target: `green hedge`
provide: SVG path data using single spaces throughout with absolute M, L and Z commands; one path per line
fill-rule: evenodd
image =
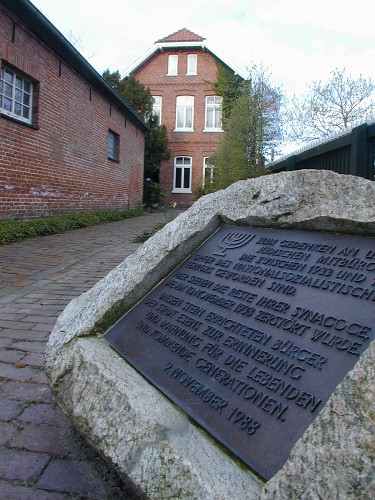
M 137 209 L 120 211 L 110 210 L 104 210 L 99 212 L 87 213 L 68 214 L 50 218 L 26 221 L 0 221 L 0 245 L 20 241 L 27 238 L 56 234 L 71 230 L 87 227 L 106 222 L 110 222 L 137 216 L 142 215 L 143 209 Z

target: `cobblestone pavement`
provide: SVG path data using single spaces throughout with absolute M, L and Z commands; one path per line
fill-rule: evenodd
M 42 369 L 46 342 L 58 316 L 70 300 L 89 289 L 127 256 L 135 251 L 140 245 L 132 242 L 135 236 L 167 219 L 161 211 L 139 217 L 46 237 L 33 239 L 0 247 L 0 500 L 33 499 L 39 500 L 84 499 L 128 499 L 132 498 L 126 486 L 76 431 L 69 420 L 57 407 Z

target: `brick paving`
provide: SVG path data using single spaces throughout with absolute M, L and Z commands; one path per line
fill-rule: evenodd
M 167 218 L 161 211 L 139 217 L 46 237 L 33 239 L 0 247 L 0 499 L 13 500 L 112 499 L 130 499 L 135 497 L 113 471 L 82 438 L 55 403 L 42 368 L 46 342 L 58 316 L 70 300 L 89 289 L 127 256 L 136 250 L 140 244 L 133 243 L 133 239 L 145 229 L 150 229 Z

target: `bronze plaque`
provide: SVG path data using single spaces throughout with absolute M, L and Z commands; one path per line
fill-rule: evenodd
M 354 365 L 373 337 L 375 310 L 375 238 L 235 226 L 224 226 L 208 240 L 116 324 L 106 335 L 107 341 L 131 364 L 192 418 L 265 480 L 269 479 L 282 467 L 295 443 L 324 406 L 336 386 Z

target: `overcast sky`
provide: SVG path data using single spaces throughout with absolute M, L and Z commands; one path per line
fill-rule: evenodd
M 307 93 L 306 84 L 315 80 L 326 79 L 332 69 L 346 67 L 353 76 L 363 75 L 374 79 L 375 43 L 375 1 L 369 0 L 155 0 L 32 0 L 36 7 L 66 36 L 70 31 L 82 44 L 77 47 L 99 73 L 109 67 L 111 71 L 119 69 L 121 73 L 152 46 L 154 42 L 184 27 L 206 38 L 209 45 L 221 55 L 244 71 L 254 62 L 269 67 L 272 73 L 271 81 L 274 85 L 282 86 L 287 95 Z

